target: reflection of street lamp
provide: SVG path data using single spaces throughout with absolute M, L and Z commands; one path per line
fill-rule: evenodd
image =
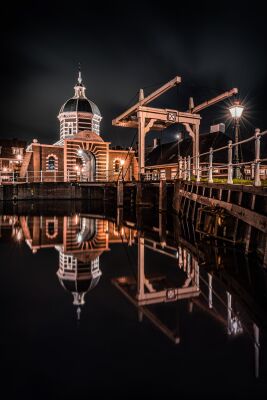
M 237 144 L 239 141 L 240 121 L 244 108 L 245 107 L 241 105 L 239 101 L 235 101 L 233 105 L 229 108 L 229 110 L 234 121 L 235 137 L 235 142 L 234 155 L 233 160 L 234 164 L 238 164 L 239 162 L 239 145 Z M 240 169 L 240 166 L 235 166 L 234 169 L 234 178 L 240 178 L 242 177 Z

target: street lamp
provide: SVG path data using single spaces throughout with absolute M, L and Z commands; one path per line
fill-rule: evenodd
M 179 177 L 180 175 L 180 142 L 182 139 L 182 134 L 183 133 L 179 132 L 176 134 L 177 144 L 177 157 L 178 171 Z
M 239 141 L 240 123 L 240 119 L 242 115 L 244 108 L 245 107 L 241 105 L 239 101 L 235 101 L 233 105 L 229 108 L 230 114 L 234 121 L 235 140 L 234 155 L 233 160 L 234 164 L 238 164 L 239 162 L 239 145 L 237 144 Z M 240 168 L 241 167 L 237 165 L 234 169 L 234 178 L 240 179 L 242 176 Z

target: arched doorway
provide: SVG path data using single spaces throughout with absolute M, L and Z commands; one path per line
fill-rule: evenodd
M 79 149 L 78 152 L 78 156 L 79 156 L 78 160 L 80 159 L 82 163 L 82 167 L 80 171 L 80 180 L 90 182 L 95 181 L 96 177 L 96 160 L 94 155 L 92 152 L 81 149 Z M 77 161 L 75 165 L 79 164 Z

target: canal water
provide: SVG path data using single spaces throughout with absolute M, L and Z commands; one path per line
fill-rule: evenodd
M 59 207 L 27 205 L 3 211 L 0 220 L 1 337 L 1 389 L 7 391 L 9 398 L 63 398 L 97 398 L 104 394 L 106 398 L 142 398 L 173 397 L 182 399 L 201 398 L 240 398 L 244 399 L 267 398 L 267 274 L 254 256 L 245 257 L 240 249 L 218 241 L 213 243 L 192 228 L 187 221 L 182 221 L 173 215 L 156 214 L 148 209 L 123 213 L 65 204 Z

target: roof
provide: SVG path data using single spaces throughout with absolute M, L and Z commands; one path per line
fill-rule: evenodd
M 95 115 L 101 116 L 100 110 L 99 109 L 95 103 L 85 97 L 84 98 L 80 97 L 73 97 L 66 101 L 63 105 L 60 110 L 60 113 L 73 112 L 86 112 L 91 113 Z
M 79 132 L 73 136 L 72 136 L 67 139 L 74 140 L 83 140 L 97 142 L 102 142 L 103 144 L 104 140 L 99 135 L 94 132 L 88 130 L 79 131 Z
M 0 145 L 2 148 L 7 147 L 18 147 L 22 148 L 23 146 L 25 149 L 26 145 L 26 140 L 23 140 L 15 138 L 9 139 L 11 138 L 1 138 L 0 141 Z

